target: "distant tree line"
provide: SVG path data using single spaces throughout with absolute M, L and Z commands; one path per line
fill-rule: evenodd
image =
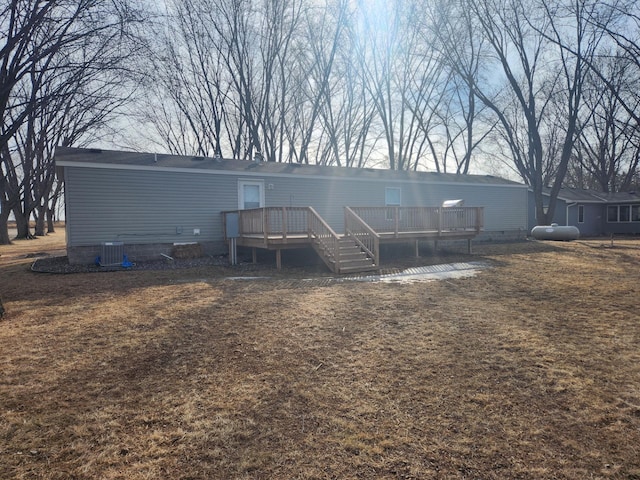
M 55 145 L 79 146 L 98 143 L 174 153 L 354 167 L 374 166 L 398 170 L 427 170 L 464 174 L 475 168 L 522 179 L 534 191 L 539 222 L 550 222 L 561 186 L 613 191 L 632 189 L 637 184 L 640 153 L 640 42 L 640 11 L 636 1 L 626 0 L 175 0 L 168 0 L 160 7 L 135 0 L 4 0 L 0 10 L 0 203 L 0 244 L 9 242 L 6 224 L 11 211 L 18 224 L 18 237 L 43 234 L 50 229 L 63 184 L 54 171 L 52 157 Z M 122 140 L 117 128 L 133 129 L 138 133 Z M 550 188 L 551 200 L 548 211 L 541 198 Z

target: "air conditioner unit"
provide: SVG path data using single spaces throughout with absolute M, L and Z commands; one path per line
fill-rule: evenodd
M 102 244 L 100 260 L 100 266 L 109 266 L 120 265 L 123 263 L 124 253 L 124 242 L 103 242 Z

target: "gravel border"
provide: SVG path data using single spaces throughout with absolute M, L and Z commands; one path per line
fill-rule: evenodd
M 38 273 L 63 274 L 80 273 L 94 273 L 118 271 L 163 270 L 170 270 L 191 268 L 213 266 L 228 266 L 228 260 L 226 256 L 219 256 L 217 257 L 207 256 L 194 259 L 173 259 L 175 260 L 163 259 L 133 263 L 131 267 L 115 266 L 102 266 L 94 264 L 69 264 L 67 256 L 46 256 L 35 260 L 31 267 L 32 271 Z

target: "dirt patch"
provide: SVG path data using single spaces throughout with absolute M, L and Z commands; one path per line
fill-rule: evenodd
M 171 256 L 175 259 L 195 259 L 203 257 L 204 253 L 202 247 L 199 243 L 194 243 L 192 244 L 184 244 L 174 245 L 171 252 Z
M 33 258 L 0 265 L 0 294 L 7 312 L 0 324 L 1 351 L 0 478 L 99 479 L 188 478 L 192 479 L 339 478 L 571 478 L 640 478 L 640 352 L 640 328 L 637 312 L 640 248 L 639 240 L 582 241 L 567 243 L 534 242 L 475 246 L 475 255 L 439 254 L 444 263 L 481 261 L 492 264 L 473 277 L 427 283 L 307 282 L 314 269 L 294 268 L 278 273 L 270 263 L 245 272 L 219 265 L 177 269 L 112 272 L 108 274 L 38 275 L 29 270 Z M 434 263 L 434 258 L 406 259 L 384 266 L 388 271 Z M 271 277 L 242 281 L 224 279 L 231 275 Z

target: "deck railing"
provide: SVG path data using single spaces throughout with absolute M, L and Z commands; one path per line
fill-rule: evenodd
M 483 228 L 483 207 L 345 207 L 345 233 L 360 239 L 363 247 L 375 254 L 375 247 L 371 238 L 365 242 L 362 238 L 369 237 L 373 238 L 379 234 L 394 234 L 422 232 L 448 232 L 465 231 L 479 233 Z M 228 212 L 223 212 L 223 217 L 228 213 L 239 213 L 239 235 L 244 236 L 263 236 L 266 242 L 270 236 L 280 236 L 285 242 L 288 236 L 304 236 L 317 235 L 323 239 L 337 235 L 312 207 L 268 207 Z M 326 243 L 330 240 L 322 240 Z
M 483 229 L 483 207 L 351 207 L 351 210 L 376 232 L 383 234 L 393 233 L 397 236 L 401 233 L 430 232 L 437 232 L 472 231 L 478 233 Z
M 345 233 L 356 241 L 360 247 L 374 262 L 376 266 L 380 265 L 380 250 L 379 246 L 380 242 L 380 236 L 366 223 L 349 207 L 345 207 Z
M 339 251 L 340 237 L 312 207 L 307 207 L 309 213 L 307 218 L 308 222 L 308 231 L 311 238 L 315 239 L 322 254 L 323 260 L 335 263 L 333 267 L 334 271 L 340 271 L 340 258 Z
M 312 207 L 267 207 L 263 208 L 240 210 L 229 212 L 222 212 L 223 218 L 223 225 L 226 226 L 226 215 L 233 213 L 238 214 L 238 225 L 240 237 L 247 236 L 259 237 L 264 239 L 264 246 L 268 245 L 270 237 L 276 238 L 283 243 L 287 243 L 287 238 L 295 236 L 299 239 L 302 236 L 314 240 L 318 249 L 322 251 L 323 259 L 335 264 L 335 268 L 339 268 L 339 236 Z M 227 235 L 225 230 L 225 239 Z
M 484 220 L 483 216 L 484 210 L 482 207 L 440 207 L 441 217 L 441 230 L 446 231 L 453 231 L 458 230 L 473 231 L 478 234 L 484 227 Z
M 288 235 L 303 235 L 308 233 L 308 211 L 306 207 L 270 207 L 265 209 L 265 230 L 267 234 L 276 235 L 282 235 L 285 241 Z
M 264 208 L 260 208 L 223 212 L 223 225 L 226 225 L 226 215 L 230 213 L 238 213 L 239 231 L 240 236 L 259 236 L 264 237 L 266 243 L 270 236 L 281 236 L 285 242 L 287 237 L 294 235 L 298 236 L 303 235 L 308 235 L 308 207 L 268 207 Z

